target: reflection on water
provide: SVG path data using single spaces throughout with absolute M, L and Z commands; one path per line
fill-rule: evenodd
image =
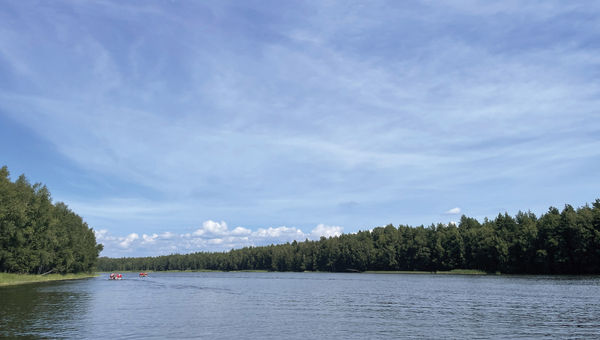
M 88 314 L 90 296 L 89 292 L 78 288 L 81 283 L 74 284 L 70 281 L 6 287 L 0 288 L 0 337 L 25 337 L 29 336 L 42 337 L 73 337 L 80 333 L 76 325 L 80 319 Z
M 592 338 L 600 336 L 600 277 L 394 275 L 299 273 L 151 273 L 149 278 L 138 278 L 131 274 L 122 281 L 111 281 L 105 276 L 88 280 L 0 288 L 0 336 L 9 337 L 17 336 L 83 338 L 113 337 L 134 339 L 191 338 L 225 339 L 236 338 L 282 339 L 325 338 L 362 339 L 385 338 L 536 338 L 549 336 L 559 338 Z

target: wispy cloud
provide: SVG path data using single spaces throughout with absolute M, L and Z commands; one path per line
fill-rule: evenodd
M 0 116 L 31 133 L 18 141 L 2 141 L 1 145 L 26 145 L 29 139 L 43 139 L 58 167 L 72 169 L 70 177 L 51 167 L 45 176 L 56 176 L 55 199 L 64 200 L 91 225 L 118 235 L 138 234 L 140 243 L 159 245 L 164 229 L 178 235 L 197 232 L 213 235 L 213 245 L 239 244 L 226 237 L 251 237 L 252 233 L 296 235 L 299 230 L 267 229 L 258 226 L 295 225 L 305 229 L 323 222 L 355 229 L 391 223 L 426 224 L 436 221 L 448 202 L 467 208 L 478 217 L 497 213 L 497 209 L 540 209 L 567 202 L 579 204 L 593 199 L 598 190 L 589 169 L 598 167 L 600 156 L 598 109 L 600 102 L 597 66 L 600 61 L 597 40 L 600 7 L 590 3 L 585 6 L 555 2 L 499 2 L 464 1 L 444 4 L 425 2 L 391 4 L 376 2 L 367 6 L 335 2 L 306 4 L 287 3 L 233 11 L 227 3 L 148 3 L 134 5 L 113 1 L 33 5 L 23 2 L 7 4 L 0 16 Z M 213 215 L 243 227 L 231 229 L 220 221 L 189 232 L 182 230 Z M 34 156 L 25 152 L 5 162 L 42 167 Z M 341 210 L 340 202 L 353 202 Z
M 459 207 L 455 207 L 455 208 L 450 209 L 445 212 L 447 214 L 455 214 L 453 215 L 459 214 L 461 213 L 461 209 Z

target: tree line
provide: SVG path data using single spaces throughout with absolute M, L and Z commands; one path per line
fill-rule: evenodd
M 285 244 L 237 249 L 226 252 L 202 252 L 152 257 L 113 258 L 101 257 L 98 262 L 98 269 L 102 271 L 127 270 L 221 270 L 316 271 L 340 272 L 353 271 L 442 271 L 456 269 L 475 269 L 484 271 L 520 274 L 600 274 L 600 198 L 590 206 L 586 205 L 577 209 L 567 204 L 562 211 L 552 207 L 538 218 L 532 212 L 518 212 L 515 217 L 500 213 L 494 220 L 485 219 L 481 222 L 463 215 L 458 224 L 442 224 L 414 227 L 404 225 L 379 227 L 365 231 L 312 241 L 294 242 Z
M 93 271 L 99 254 L 102 249 L 102 244 L 96 244 L 95 234 L 81 218 L 61 202 L 53 204 L 50 193 L 45 185 L 38 183 L 31 185 L 23 174 L 13 182 L 9 178 L 9 169 L 5 166 L 0 169 L 0 272 L 41 274 L 49 272 L 65 273 L 88 272 Z

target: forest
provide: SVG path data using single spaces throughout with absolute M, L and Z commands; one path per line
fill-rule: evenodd
M 97 244 L 93 230 L 76 214 L 68 208 L 66 204 L 59 202 L 53 205 L 50 193 L 45 185 L 38 183 L 31 185 L 23 174 L 13 182 L 9 178 L 9 169 L 5 166 L 0 169 L 0 272 L 15 273 L 43 274 L 51 272 L 56 273 L 67 273 L 90 272 L 94 270 L 99 253 L 103 248 L 101 244 Z
M 294 242 L 285 244 L 246 248 L 214 253 L 203 252 L 152 257 L 128 258 L 114 258 L 100 257 L 97 268 L 102 271 L 125 270 L 219 270 L 223 271 L 246 270 L 352 272 L 361 271 L 444 271 L 456 269 L 475 269 L 492 273 L 531 274 L 600 274 L 600 198 L 590 206 L 586 205 L 576 209 L 567 204 L 561 211 L 553 207 L 539 217 L 530 212 L 518 212 L 514 217 L 504 213 L 491 220 L 486 218 L 482 222 L 463 215 L 459 223 L 412 227 L 406 225 L 378 227 L 370 230 L 312 241 Z

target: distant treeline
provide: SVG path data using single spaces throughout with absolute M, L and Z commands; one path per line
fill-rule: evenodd
M 475 269 L 490 272 L 544 274 L 600 274 L 600 198 L 591 205 L 575 209 L 567 204 L 562 211 L 552 207 L 538 219 L 532 212 L 520 212 L 514 217 L 501 213 L 493 220 L 484 219 L 483 223 L 463 215 L 458 224 L 413 227 L 401 225 L 397 228 L 391 225 L 353 234 L 345 234 L 338 237 L 322 238 L 318 241 L 295 242 L 279 245 L 246 248 L 214 253 L 202 252 L 184 255 L 177 254 L 165 256 L 134 258 L 113 258 L 101 257 L 98 262 L 98 269 L 103 271 L 126 270 L 224 270 L 315 271 L 343 272 L 348 271 L 442 271 L 456 269 Z
M 29 273 L 39 274 L 48 272 L 65 273 L 88 272 L 93 270 L 99 254 L 102 249 L 102 245 L 97 244 L 93 230 L 83 221 L 81 217 L 72 212 L 63 202 L 53 204 L 48 189 L 44 186 L 38 183 L 31 185 L 23 174 L 14 182 L 10 181 L 8 168 L 5 166 L 0 169 L 0 272 Z

